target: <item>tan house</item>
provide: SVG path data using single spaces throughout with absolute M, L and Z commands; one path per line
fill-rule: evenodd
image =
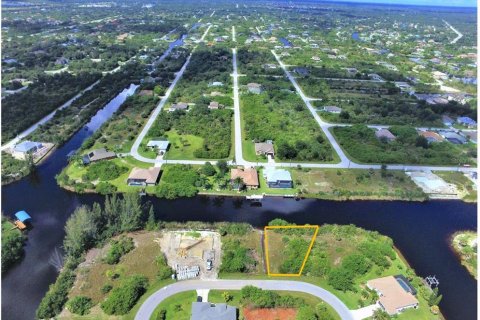
M 236 169 L 231 169 L 231 182 L 234 183 L 234 182 L 237 178 L 241 178 L 243 182 L 247 189 L 258 189 L 259 185 L 258 173 L 257 172 L 255 168 L 234 168 Z M 241 185 L 234 185 L 235 190 L 236 189 L 240 189 Z
M 255 151 L 256 155 L 264 155 L 266 156 L 271 155 L 273 158 L 274 154 L 274 148 L 273 143 L 269 142 L 264 142 L 260 143 L 255 143 Z
M 375 290 L 379 296 L 378 304 L 391 316 L 401 312 L 409 308 L 417 308 L 419 303 L 414 295 L 416 292 L 411 287 L 407 280 L 402 276 L 386 276 L 388 277 L 379 278 L 367 281 L 367 287 L 372 290 Z
M 419 135 L 424 137 L 429 143 L 434 142 L 440 142 L 444 140 L 442 136 L 435 132 L 431 131 L 421 131 L 420 130 Z
M 211 101 L 208 107 L 208 109 L 212 109 L 210 110 L 215 109 L 215 110 L 218 109 L 223 108 L 224 106 L 215 101 Z
M 127 184 L 130 186 L 147 186 L 156 185 L 158 181 L 160 174 L 161 169 L 158 167 L 152 167 L 147 169 L 139 168 L 133 168 L 127 180 Z

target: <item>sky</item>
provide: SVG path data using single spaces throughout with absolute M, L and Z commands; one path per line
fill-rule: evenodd
M 338 2 L 347 2 L 370 3 L 394 4 L 413 5 L 419 5 L 440 6 L 445 6 L 468 7 L 477 7 L 477 0 L 332 0 Z

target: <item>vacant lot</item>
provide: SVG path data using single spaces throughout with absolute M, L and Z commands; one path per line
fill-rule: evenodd
M 395 171 L 381 172 L 380 170 L 344 169 L 304 169 L 292 169 L 291 172 L 297 188 L 302 194 L 309 195 L 316 197 L 331 199 L 368 199 L 372 198 L 379 199 L 416 199 L 421 200 L 425 199 L 424 193 L 403 172 Z

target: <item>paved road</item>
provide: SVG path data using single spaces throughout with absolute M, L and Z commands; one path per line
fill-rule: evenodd
M 454 44 L 463 37 L 463 34 L 461 33 L 446 21 L 444 20 L 443 20 L 446 25 L 453 31 L 457 34 L 457 37 L 450 42 L 450 44 Z
M 64 109 L 68 107 L 76 100 L 84 94 L 85 92 L 90 90 L 99 83 L 100 80 L 98 80 L 80 92 L 72 98 L 56 109 L 22 132 L 13 139 L 1 147 L 1 151 L 14 147 L 18 143 L 24 138 L 30 134 L 37 129 L 40 125 L 44 124 L 53 118 L 53 117 L 57 111 Z
M 337 168 L 380 169 L 382 165 L 374 164 L 360 164 L 350 161 L 341 148 L 329 130 L 329 128 L 337 126 L 348 126 L 351 124 L 341 124 L 329 123 L 322 120 L 310 102 L 309 98 L 305 96 L 298 84 L 273 50 L 271 50 L 280 65 L 313 116 L 329 140 L 334 149 L 340 157 L 341 161 L 335 164 L 319 163 L 277 162 L 267 164 L 278 167 L 296 167 L 299 165 L 303 167 L 314 168 Z M 243 157 L 242 144 L 241 116 L 240 109 L 239 94 L 237 56 L 237 48 L 232 48 L 233 60 L 233 71 L 232 75 L 233 79 L 234 117 L 235 151 L 235 159 L 228 164 L 232 164 L 255 167 L 267 165 L 264 163 L 246 161 Z M 157 107 L 137 139 L 132 148 L 131 155 L 141 161 L 158 165 L 169 163 L 174 164 L 192 164 L 201 165 L 208 161 L 215 165 L 216 160 L 166 160 L 148 159 L 138 154 L 138 147 L 162 108 Z M 394 164 L 386 166 L 388 170 L 417 171 L 429 170 L 446 171 L 457 171 L 468 172 L 475 171 L 475 168 L 470 168 L 454 166 L 426 166 L 412 165 Z M 373 128 L 387 128 L 390 126 L 378 125 L 369 125 Z M 169 97 L 166 94 L 158 106 Z M 169 89 L 174 89 L 175 81 Z
M 160 289 L 147 298 L 138 311 L 134 320 L 149 320 L 158 304 L 168 297 L 181 292 L 202 289 L 229 290 L 239 290 L 247 285 L 252 285 L 266 290 L 289 291 L 294 291 L 307 293 L 315 296 L 321 299 L 330 305 L 338 313 L 342 320 L 355 320 L 351 312 L 342 301 L 341 301 L 334 295 L 328 291 L 312 284 L 298 281 L 278 280 L 213 280 L 209 281 L 201 280 L 189 280 L 175 283 Z
M 141 143 L 162 110 L 169 97 L 171 93 L 174 89 L 176 85 L 183 75 L 190 61 L 192 55 L 196 47 L 194 47 L 183 66 L 177 73 L 173 81 L 167 90 L 157 106 L 150 116 L 146 124 L 142 129 L 140 133 L 132 146 L 130 153 L 135 159 L 145 162 L 150 163 L 167 163 L 169 160 L 162 160 L 150 159 L 140 155 L 138 151 Z M 180 163 L 188 164 L 202 164 L 206 161 L 199 161 L 199 163 L 195 161 L 191 162 L 187 161 Z M 203 41 L 209 31 L 211 27 L 210 25 L 200 39 Z

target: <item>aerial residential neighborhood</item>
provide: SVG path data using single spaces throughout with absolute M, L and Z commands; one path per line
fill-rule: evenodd
M 477 194 L 478 190 L 477 5 L 474 0 L 430 1 L 425 0 L 279 1 L 184 1 L 6 0 L 2 2 L 2 117 L 1 121 L 2 227 L 2 318 L 8 319 L 301 320 L 472 320 L 477 318 Z

